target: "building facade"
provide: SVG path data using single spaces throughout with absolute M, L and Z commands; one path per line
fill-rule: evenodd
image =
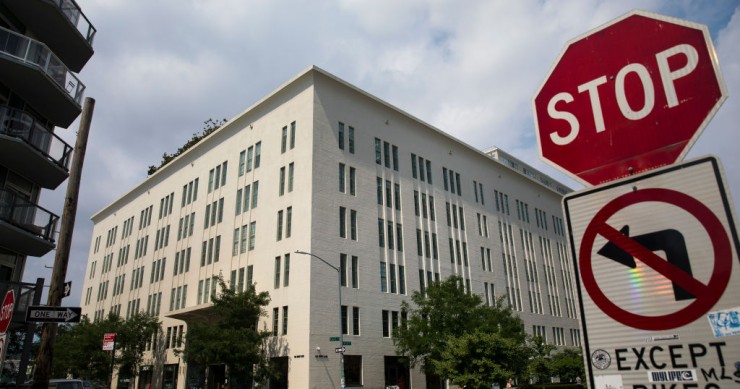
M 316 67 L 311 67 L 227 123 L 92 217 L 94 227 L 81 306 L 84 314 L 99 320 L 112 311 L 125 318 L 140 310 L 158 314 L 164 327 L 153 347 L 162 358 L 151 357 L 134 384 L 139 387 L 185 388 L 204 385 L 204 378 L 174 355 L 186 338 L 188 321 L 207 320 L 204 310 L 218 289 L 216 278 L 220 275 L 238 291 L 253 283 L 258 291 L 268 291 L 272 300 L 260 327 L 273 332 L 267 351 L 285 375 L 270 388 L 340 388 L 338 342 L 340 322 L 345 343 L 345 379 L 348 387 L 383 388 L 403 382 L 406 388 L 427 388 L 425 377 L 416 370 L 407 370 L 396 356 L 390 333 L 400 320 L 400 305 L 416 290 L 454 274 L 463 278 L 468 291 L 479 294 L 488 305 L 504 294 L 526 324 L 528 332 L 540 334 L 556 345 L 580 346 L 572 272 L 568 259 L 560 202 L 568 189 L 500 150 L 479 151 Z M 224 377 L 213 368 L 207 387 L 217 387 Z M 308 252 L 327 263 L 295 251 Z M 337 302 L 340 283 L 343 303 Z
M 42 256 L 55 248 L 55 238 L 59 210 L 48 210 L 38 206 L 38 198 L 42 189 L 53 190 L 68 178 L 73 148 L 53 132 L 55 127 L 67 128 L 80 114 L 82 98 L 85 87 L 76 75 L 93 55 L 92 43 L 96 31 L 74 0 L 0 0 L 0 282 L 19 282 L 22 278 L 26 258 Z

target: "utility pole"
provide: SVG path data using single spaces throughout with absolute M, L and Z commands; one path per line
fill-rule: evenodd
M 94 109 L 95 100 L 87 96 L 85 99 L 75 146 L 75 154 L 71 166 L 60 229 L 59 241 L 57 247 L 47 305 L 56 307 L 61 306 L 64 285 L 66 276 L 77 209 L 80 182 L 90 126 Z M 57 330 L 57 323 L 45 323 L 43 326 L 39 351 L 34 372 L 32 389 L 47 389 L 51 373 L 54 347 Z

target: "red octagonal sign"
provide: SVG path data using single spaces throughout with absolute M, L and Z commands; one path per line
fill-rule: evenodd
M 0 306 L 0 334 L 6 333 L 12 318 L 15 300 L 14 291 L 13 289 L 9 289 L 6 294 L 2 303 L 2 306 Z
M 534 110 L 540 154 L 543 159 L 586 185 L 595 185 L 679 161 L 683 158 L 727 96 L 714 49 L 706 26 L 682 20 L 640 11 L 633 11 L 568 43 L 534 99 Z

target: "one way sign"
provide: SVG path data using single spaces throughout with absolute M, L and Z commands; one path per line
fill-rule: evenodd
M 81 307 L 63 307 L 41 306 L 29 306 L 26 313 L 26 322 L 40 322 L 63 323 L 76 323 L 80 321 L 81 315 Z

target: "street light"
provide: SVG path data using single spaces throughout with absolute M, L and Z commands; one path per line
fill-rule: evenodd
M 329 263 L 322 258 L 312 253 L 296 250 L 295 253 L 311 256 L 319 260 L 337 272 L 338 276 L 338 285 L 339 307 L 339 342 L 340 372 L 340 381 L 341 389 L 345 389 L 344 362 L 344 351 L 343 330 L 342 309 L 341 276 L 341 269 Z

